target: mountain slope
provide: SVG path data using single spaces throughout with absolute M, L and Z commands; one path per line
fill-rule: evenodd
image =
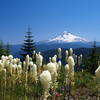
M 53 38 L 48 40 L 48 42 L 56 42 L 60 43 L 65 42 L 63 43 L 68 42 L 66 43 L 73 42 L 89 42 L 87 40 L 79 36 L 74 35 L 71 33 L 64 31 L 62 34 L 57 36 Z

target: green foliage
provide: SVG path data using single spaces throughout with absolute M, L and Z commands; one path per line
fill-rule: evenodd
M 61 69 L 59 75 L 58 81 L 59 83 L 58 82 L 59 87 L 64 86 L 66 77 L 66 73 L 65 68 L 64 66 L 61 66 Z
M 1 40 L 0 42 L 0 57 L 3 55 L 8 56 L 10 52 L 10 48 L 9 44 L 7 44 L 6 48 Z
M 94 75 L 95 73 L 95 71 L 98 67 L 98 62 L 100 59 L 100 54 L 99 54 L 96 46 L 96 42 L 94 40 L 94 45 L 93 46 L 91 55 L 83 60 L 85 62 L 83 62 L 85 65 L 87 69 L 90 73 Z
M 0 49 L 0 57 L 3 55 L 7 55 L 6 49 Z
M 2 72 L 0 70 L 0 97 L 3 97 L 5 95 L 1 95 L 5 93 L 6 97 L 8 95 L 12 97 L 14 96 L 17 97 L 25 97 L 23 96 L 30 97 L 41 97 L 43 93 L 43 89 L 41 84 L 40 81 L 34 82 L 31 80 L 30 79 L 27 83 L 27 87 L 25 84 L 25 78 L 23 73 L 20 77 L 15 76 L 11 76 L 8 72 L 7 75 L 6 79 L 7 77 L 6 84 L 6 88 L 5 90 L 4 86 L 3 82 L 4 83 Z
M 22 49 L 21 47 L 22 52 L 21 55 L 23 58 L 21 59 L 24 59 L 25 58 L 27 54 L 31 57 L 32 57 L 33 53 L 33 52 L 35 49 L 35 44 L 33 39 L 31 38 L 33 38 L 32 33 L 31 31 L 30 33 L 30 28 L 28 28 L 28 32 L 26 32 L 27 34 L 25 37 L 24 43 Z
M 35 95 L 33 96 L 39 97 L 37 96 L 42 96 L 44 91 L 43 90 L 45 89 L 43 89 L 41 84 L 39 80 L 37 83 L 34 83 L 34 87 L 32 83 L 32 93 Z
M 86 71 L 81 72 L 80 70 L 80 72 L 76 72 L 75 75 L 75 87 L 77 88 L 81 87 L 83 88 L 86 87 L 84 88 L 95 89 L 96 88 L 97 82 L 94 80 L 93 75 Z
M 6 48 L 7 57 L 10 53 L 10 47 L 9 43 L 7 43 Z

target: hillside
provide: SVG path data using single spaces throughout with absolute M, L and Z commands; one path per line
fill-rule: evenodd
M 78 49 L 74 49 L 74 54 L 78 55 L 82 54 L 85 58 L 86 57 L 91 54 L 92 48 L 76 48 Z M 50 49 L 52 50 L 43 51 L 42 54 L 46 60 L 47 62 L 49 59 L 49 57 L 51 57 L 55 55 L 56 53 L 57 55 L 57 49 Z M 63 48 L 62 49 L 62 53 L 63 59 L 62 57 L 62 62 L 65 63 L 64 58 L 65 60 L 65 50 L 67 49 Z M 97 49 L 100 54 L 100 47 L 97 48 Z

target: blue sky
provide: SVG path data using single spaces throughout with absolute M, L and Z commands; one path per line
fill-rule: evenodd
M 27 30 L 28 26 L 30 26 L 34 36 L 35 41 L 39 41 L 48 39 L 53 37 L 63 32 L 63 31 L 67 31 L 83 37 L 89 40 L 95 40 L 100 41 L 100 0 L 0 0 L 0 40 L 3 40 L 5 43 L 8 42 L 11 44 L 16 44 L 23 43 L 25 33 Z

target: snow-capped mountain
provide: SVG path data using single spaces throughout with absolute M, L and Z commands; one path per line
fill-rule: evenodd
M 62 34 L 51 39 L 50 38 L 48 42 L 55 42 L 62 43 L 65 42 L 63 43 L 69 42 L 67 43 L 74 42 L 89 42 L 87 40 L 79 36 L 74 35 L 71 33 L 64 31 Z

